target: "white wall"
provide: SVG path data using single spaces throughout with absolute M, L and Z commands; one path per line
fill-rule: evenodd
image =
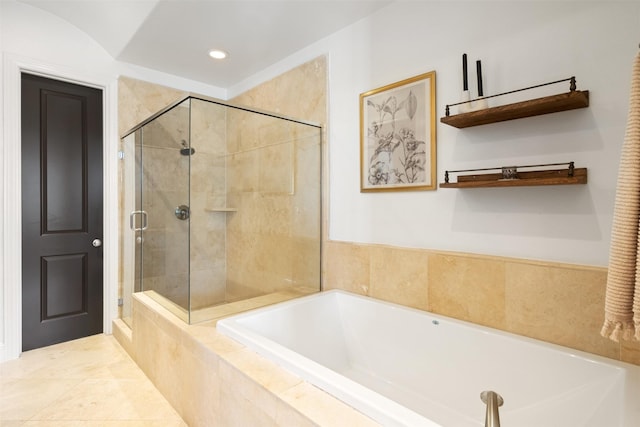
M 20 159 L 20 123 L 19 117 L 20 71 L 25 70 L 101 87 L 105 90 L 106 139 L 105 150 L 105 198 L 107 209 L 105 217 L 105 286 L 107 293 L 105 313 L 105 330 L 110 330 L 110 317 L 116 313 L 117 268 L 116 233 L 117 204 L 116 159 L 118 138 L 117 131 L 117 79 L 120 74 L 184 90 L 221 98 L 226 98 L 226 90 L 116 61 L 90 37 L 67 22 L 31 6 L 6 0 L 1 0 L 0 5 L 0 46 L 2 54 L 2 77 L 0 81 L 1 106 L 0 151 L 2 155 L 0 166 L 0 206 L 2 210 L 0 257 L 0 361 L 15 357 L 19 354 L 21 313 L 20 302 L 21 286 L 20 281 Z
M 304 60 L 327 52 L 330 58 L 330 113 L 329 132 L 330 208 L 329 237 L 336 240 L 466 252 L 602 266 L 606 266 L 620 150 L 625 130 L 632 63 L 640 42 L 640 2 L 426 2 L 400 1 L 296 54 L 229 90 L 229 97 Z M 445 168 L 449 170 L 575 161 L 576 167 L 588 167 L 589 183 L 583 186 L 528 187 L 466 190 L 442 189 L 433 192 L 359 193 L 359 94 L 434 69 L 437 74 L 437 121 L 444 114 L 445 104 L 458 102 L 461 89 L 461 53 L 469 55 L 471 89 L 475 92 L 475 59 L 482 59 L 485 94 L 493 94 L 575 76 L 580 90 L 590 90 L 590 108 L 460 130 L 439 123 L 437 129 L 437 180 L 442 183 Z M 568 83 L 552 87 L 551 93 L 568 92 Z M 547 96 L 548 91 L 532 91 L 524 97 Z

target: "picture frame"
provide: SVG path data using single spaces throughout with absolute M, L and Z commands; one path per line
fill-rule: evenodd
M 360 170 L 361 192 L 436 190 L 436 74 L 434 70 L 426 73 L 360 94 Z

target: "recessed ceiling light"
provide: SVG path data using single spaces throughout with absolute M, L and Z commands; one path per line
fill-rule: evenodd
M 209 56 L 215 59 L 223 59 L 227 57 L 228 55 L 226 52 L 218 49 L 213 49 L 209 51 Z

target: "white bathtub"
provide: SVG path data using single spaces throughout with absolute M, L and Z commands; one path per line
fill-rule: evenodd
M 341 291 L 329 291 L 230 317 L 217 323 L 218 330 L 338 398 L 385 426 L 483 426 L 486 407 L 479 397 L 483 390 L 494 390 L 504 398 L 504 404 L 500 409 L 500 419 L 503 427 L 640 426 L 640 367 L 623 363 L 495 330 Z

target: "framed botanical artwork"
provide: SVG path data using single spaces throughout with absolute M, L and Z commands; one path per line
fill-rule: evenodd
M 435 70 L 402 81 L 360 94 L 361 180 L 361 192 L 424 190 L 436 190 L 436 139 Z

